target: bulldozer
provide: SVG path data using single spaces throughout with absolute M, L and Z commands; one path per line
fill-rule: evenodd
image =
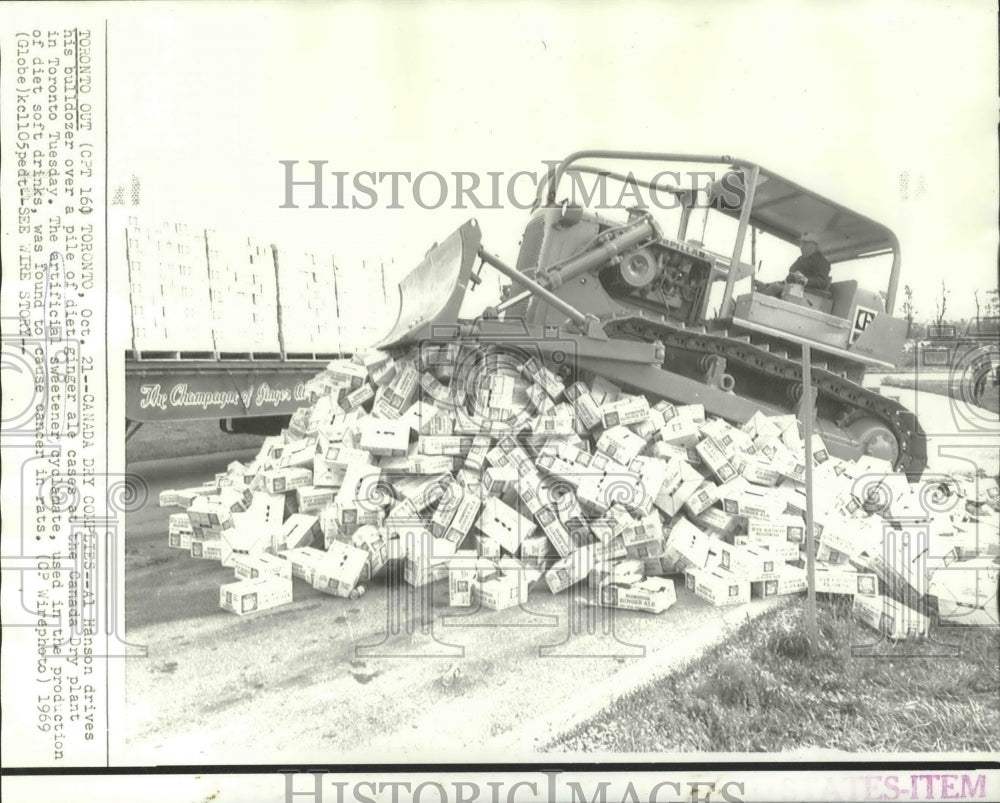
M 900 272 L 899 244 L 891 229 L 752 162 L 728 156 L 585 149 L 551 164 L 540 179 L 514 267 L 484 248 L 478 221 L 473 218 L 428 252 L 421 264 L 400 282 L 399 318 L 378 347 L 390 351 L 419 344 L 472 341 L 517 346 L 529 340 L 548 368 L 568 379 L 571 371 L 589 379 L 599 376 L 632 393 L 680 404 L 703 404 L 705 411 L 739 426 L 759 411 L 767 415 L 809 415 L 830 453 L 848 460 L 871 454 L 915 479 L 927 466 L 926 437 L 914 414 L 892 399 L 862 385 L 866 370 L 893 369 L 902 351 L 907 322 L 892 316 Z M 840 264 L 877 257 L 892 261 L 885 291 L 861 288 L 856 280 L 833 281 L 825 290 L 787 282 L 778 295 L 761 292 L 753 260 L 743 261 L 746 242 L 761 233 L 793 245 L 806 230 L 815 236 L 835 278 Z M 589 175 L 655 192 L 676 200 L 679 217 L 675 234 L 666 234 L 645 205 L 626 209 L 626 220 L 616 220 L 560 196 L 561 184 Z M 479 283 L 486 264 L 510 280 L 499 304 L 487 305 L 476 318 L 458 318 L 467 290 Z M 712 251 L 688 232 L 697 210 L 735 220 L 734 240 L 728 254 Z M 647 179 L 642 171 L 621 172 L 621 165 L 696 165 L 715 178 L 701 188 L 663 181 L 664 170 Z M 803 348 L 810 349 L 813 393 L 803 394 Z M 802 410 L 803 397 L 812 399 L 812 410 Z

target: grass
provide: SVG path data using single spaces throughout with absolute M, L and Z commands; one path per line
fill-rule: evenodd
M 189 456 L 247 449 L 258 449 L 263 441 L 263 436 L 239 434 L 227 434 L 221 431 L 217 420 L 145 423 L 126 444 L 126 462 L 133 462 L 152 459 Z
M 971 394 L 963 394 L 960 388 L 954 386 L 949 374 L 943 373 L 936 375 L 925 375 L 899 374 L 886 376 L 882 382 L 883 386 L 911 389 L 945 396 L 962 401 L 971 400 Z M 989 384 L 979 402 L 979 406 L 995 414 L 1000 414 L 1000 386 Z
M 745 625 L 725 643 L 711 650 L 680 673 L 661 680 L 621 700 L 550 747 L 556 750 L 616 752 L 770 752 L 815 747 L 852 752 L 908 752 L 995 751 L 1000 748 L 1000 632 L 991 628 L 936 628 L 929 639 L 896 643 L 881 641 L 875 632 L 851 620 L 849 605 L 820 602 L 820 645 L 811 656 L 803 600 Z M 851 646 L 876 644 L 870 655 L 855 654 Z

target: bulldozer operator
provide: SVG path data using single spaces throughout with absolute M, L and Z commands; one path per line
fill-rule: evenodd
M 781 297 L 784 286 L 788 284 L 795 284 L 804 285 L 807 289 L 826 291 L 830 286 L 830 263 L 820 250 L 818 239 L 812 234 L 807 232 L 800 235 L 799 242 L 801 254 L 789 268 L 788 274 L 783 282 L 775 282 L 765 285 L 758 290 L 761 294 L 777 297 Z

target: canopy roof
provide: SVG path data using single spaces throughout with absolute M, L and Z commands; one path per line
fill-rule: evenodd
M 896 237 L 887 227 L 776 174 L 761 168 L 750 219 L 753 227 L 789 242 L 797 242 L 800 236 L 807 232 L 815 236 L 823 253 L 830 262 L 841 262 L 861 257 L 893 252 L 899 247 Z M 712 185 L 712 207 L 738 220 L 742 203 L 733 203 L 740 196 L 732 190 L 744 186 L 744 171 L 735 167 Z

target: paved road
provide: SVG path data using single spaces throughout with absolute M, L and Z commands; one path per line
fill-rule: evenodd
M 330 598 L 296 579 L 292 605 L 243 619 L 218 609 L 218 585 L 232 579 L 232 572 L 214 562 L 197 560 L 166 545 L 166 519 L 175 509 L 150 506 L 128 520 L 126 616 L 128 641 L 148 646 L 148 657 L 131 659 L 126 672 L 130 748 L 125 760 L 141 764 L 342 761 L 351 753 L 358 759 L 497 760 L 483 745 L 555 708 L 579 716 L 581 691 L 593 687 L 606 704 L 616 691 L 606 680 L 627 669 L 622 683 L 635 683 L 655 664 L 685 658 L 772 605 L 760 601 L 725 615 L 679 588 L 677 605 L 660 616 L 580 605 L 571 592 L 553 596 L 544 585 L 534 587 L 526 607 L 499 612 L 448 608 L 446 584 L 437 583 L 429 596 L 383 575 L 359 601 Z M 130 470 L 144 476 L 154 502 L 161 489 L 195 484 L 210 477 L 232 457 L 176 459 L 132 465 Z

